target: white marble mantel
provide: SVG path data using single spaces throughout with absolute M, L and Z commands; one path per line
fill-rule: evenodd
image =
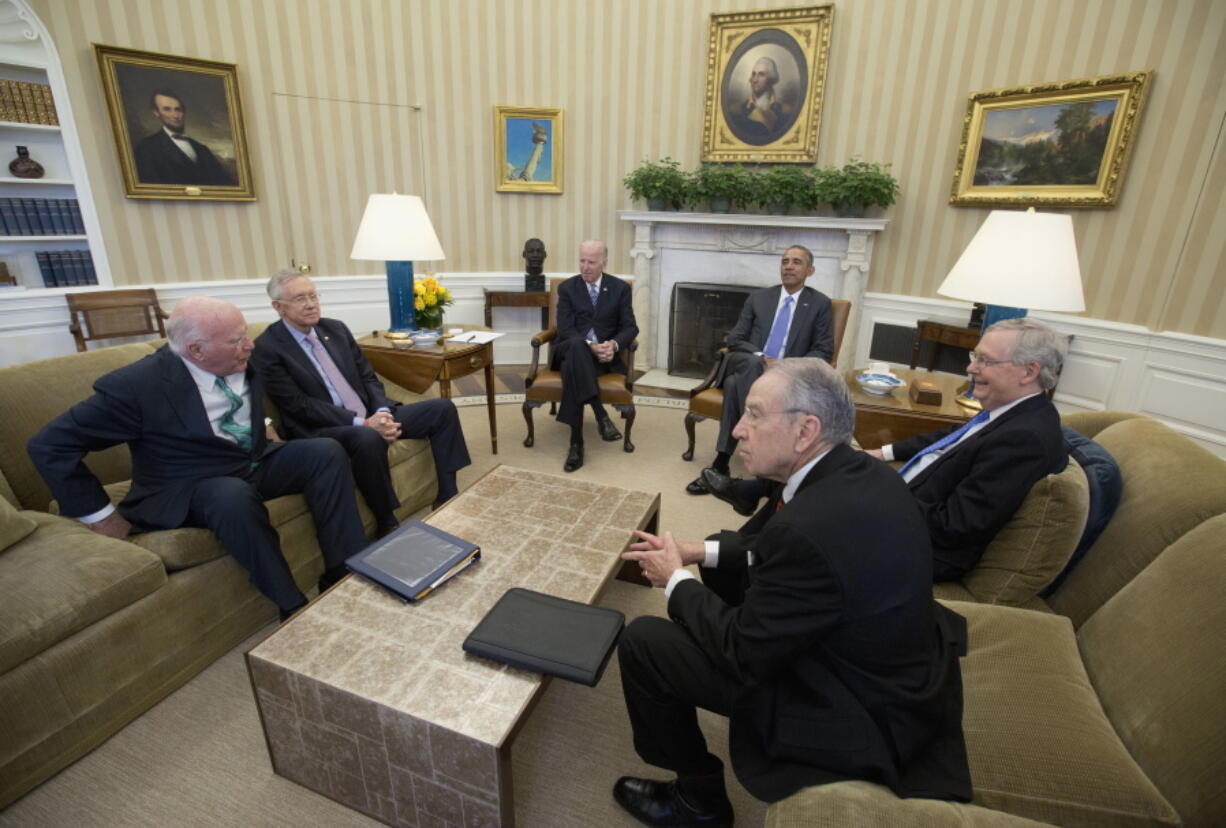
M 833 298 L 849 299 L 853 305 L 843 343 L 846 365 L 855 364 L 854 346 L 869 273 L 875 235 L 886 228 L 888 220 L 821 217 L 622 210 L 617 213 L 622 220 L 635 223 L 634 245 L 629 252 L 634 262 L 633 305 L 640 329 L 638 365 L 645 369 L 667 367 L 667 317 L 674 285 L 680 282 L 765 287 L 779 283 L 779 259 L 790 244 L 801 244 L 813 251 L 815 271 L 808 284 Z

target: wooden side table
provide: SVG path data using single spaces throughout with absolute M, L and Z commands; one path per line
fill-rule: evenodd
M 854 379 L 859 370 L 851 370 L 844 374 L 856 410 L 855 437 L 863 448 L 870 449 L 952 425 L 958 425 L 969 419 L 975 413 L 954 402 L 959 389 L 966 384 L 966 377 L 942 373 L 924 372 L 912 369 L 893 368 L 893 373 L 908 384 L 885 395 L 874 395 L 864 391 Z M 942 402 L 940 406 L 915 403 L 909 398 L 909 384 L 917 378 L 936 383 L 942 392 Z
M 980 328 L 955 325 L 929 320 L 918 320 L 909 368 L 915 369 L 918 361 L 922 341 L 930 341 L 935 342 L 926 365 L 928 371 L 932 370 L 942 345 L 951 345 L 962 348 L 973 349 L 980 339 Z
M 550 291 L 496 291 L 484 290 L 485 299 L 484 318 L 486 328 L 492 328 L 492 311 L 494 307 L 541 307 L 541 331 L 549 327 L 548 316 L 548 311 Z
M 494 387 L 494 367 L 493 342 L 478 344 L 452 343 L 444 339 L 437 345 L 425 347 L 397 348 L 378 331 L 356 340 L 377 373 L 414 393 L 423 393 L 437 380 L 441 397 L 451 399 L 451 381 L 484 369 L 492 451 L 497 455 L 497 434 Z

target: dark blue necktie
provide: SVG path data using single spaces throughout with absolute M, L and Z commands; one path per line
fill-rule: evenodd
M 987 420 L 989 416 L 989 411 L 982 411 L 972 418 L 961 427 L 943 438 L 925 448 L 912 457 L 899 469 L 899 473 L 903 474 L 924 456 L 943 449 L 959 440 L 969 429 Z

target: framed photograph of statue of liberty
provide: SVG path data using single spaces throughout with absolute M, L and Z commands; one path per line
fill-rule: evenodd
M 1042 205 L 1061 207 L 1111 207 L 1118 199 L 1130 150 L 1134 144 L 1152 70 L 1124 74 L 972 93 L 969 98 L 950 201 L 957 206 Z
M 701 158 L 705 162 L 782 162 L 811 163 L 815 162 L 830 45 L 833 5 L 816 6 L 711 15 Z
M 562 194 L 563 190 L 563 112 L 561 108 L 509 106 L 497 105 L 495 109 L 495 179 L 497 192 Z

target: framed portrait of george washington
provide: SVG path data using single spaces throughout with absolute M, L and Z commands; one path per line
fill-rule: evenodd
M 495 190 L 499 192 L 561 194 L 563 190 L 563 113 L 562 108 L 509 106 L 498 105 L 494 107 L 495 125 Z
M 1131 147 L 1134 143 L 1152 71 L 1139 72 L 971 93 L 968 103 L 950 200 L 956 206 L 998 206 L 1111 207 L 1118 197 Z
M 780 162 L 811 163 L 815 162 L 830 47 L 833 5 L 806 7 L 711 15 L 701 161 Z
M 120 164 L 127 197 L 149 199 L 256 201 L 235 64 L 93 44 Z

